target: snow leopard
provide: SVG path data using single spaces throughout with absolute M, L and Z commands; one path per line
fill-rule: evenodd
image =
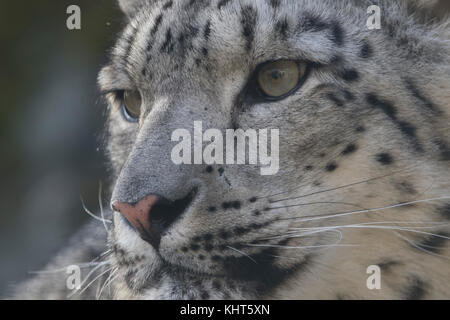
M 103 209 L 40 274 L 17 287 L 12 297 L 23 299 L 289 299 L 450 299 L 450 127 L 450 19 L 432 14 L 435 1 L 279 0 L 118 0 L 127 22 L 97 79 L 108 110 L 106 147 L 111 166 L 111 196 Z M 193 123 L 201 120 L 204 129 L 226 130 L 279 129 L 279 171 L 272 175 L 261 175 L 261 165 L 216 163 L 175 164 L 171 156 L 175 144 L 171 134 L 181 127 L 194 136 Z M 67 287 L 67 265 L 80 265 L 82 278 L 81 286 L 72 290 Z M 380 11 L 379 27 L 371 24 L 374 4 Z

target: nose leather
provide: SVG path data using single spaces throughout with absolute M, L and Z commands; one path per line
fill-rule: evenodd
M 153 227 L 151 220 L 151 214 L 152 208 L 160 199 L 160 197 L 153 195 L 148 195 L 142 199 L 134 205 L 128 203 L 120 202 L 115 202 L 113 205 L 114 210 L 120 212 L 134 227 L 140 234 L 143 239 L 148 242 L 154 245 L 156 244 L 157 238 L 152 231 Z

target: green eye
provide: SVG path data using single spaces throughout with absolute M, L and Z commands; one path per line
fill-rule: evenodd
M 123 109 L 125 117 L 128 121 L 137 121 L 139 118 L 141 113 L 141 109 L 142 101 L 141 94 L 136 90 L 125 90 L 123 93 Z
M 266 63 L 259 70 L 257 74 L 257 81 L 260 91 L 269 98 L 281 98 L 287 95 L 297 88 L 306 71 L 306 65 L 292 60 L 278 60 L 278 61 Z

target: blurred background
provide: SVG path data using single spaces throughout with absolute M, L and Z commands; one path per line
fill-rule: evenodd
M 13 284 L 27 277 L 30 271 L 39 270 L 89 217 L 83 210 L 80 199 L 81 195 L 90 211 L 99 212 L 97 199 L 100 181 L 106 182 L 106 161 L 103 155 L 101 136 L 103 131 L 104 107 L 99 98 L 96 83 L 97 73 L 106 61 L 106 54 L 122 24 L 122 15 L 114 0 L 14 0 L 0 0 L 0 186 L 0 297 Z M 66 8 L 74 3 L 81 8 L 81 30 L 68 30 L 66 26 Z M 441 0 L 441 7 L 436 11 L 442 15 L 450 9 L 450 0 Z
M 21 0 L 0 0 L 0 173 L 0 296 L 13 284 L 27 277 L 29 271 L 39 270 L 49 259 L 89 217 L 83 211 L 80 196 L 82 196 L 88 208 L 97 213 L 99 207 L 97 199 L 100 180 L 105 182 L 106 162 L 102 152 L 101 137 L 103 131 L 104 107 L 99 97 L 96 84 L 97 73 L 106 60 L 108 47 L 112 46 L 117 32 L 122 27 L 122 15 L 114 0 L 41 0 L 37 1 Z M 81 30 L 68 30 L 66 26 L 67 7 L 74 4 L 81 8 Z

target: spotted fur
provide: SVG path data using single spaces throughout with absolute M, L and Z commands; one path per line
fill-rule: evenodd
M 112 51 L 109 64 L 101 71 L 99 78 L 101 90 L 108 93 L 110 115 L 108 145 L 114 180 L 111 201 L 134 203 L 149 194 L 159 194 L 171 200 L 182 198 L 194 187 L 199 191 L 190 206 L 162 237 L 158 251 L 143 241 L 117 211 L 111 215 L 115 225 L 109 230 L 110 260 L 116 275 L 110 297 L 122 299 L 236 299 L 273 298 L 278 299 L 333 298 L 405 299 L 450 298 L 449 237 L 450 173 L 449 168 L 450 32 L 448 19 L 427 21 L 425 1 L 374 1 L 382 9 L 382 30 L 367 30 L 367 4 L 362 1 L 308 0 L 173 0 L 157 1 L 121 0 L 120 4 L 129 21 Z M 209 128 L 280 128 L 280 170 L 275 176 L 260 176 L 258 166 L 206 165 L 176 165 L 170 160 L 171 134 L 177 127 L 192 130 L 193 121 L 200 120 Z M 281 102 L 250 103 L 243 93 L 253 72 L 261 63 L 282 58 L 305 61 L 312 67 L 302 87 Z M 138 123 L 125 122 L 113 92 L 135 88 L 143 94 L 144 110 Z M 378 264 L 382 272 L 382 289 L 368 290 L 366 268 Z

